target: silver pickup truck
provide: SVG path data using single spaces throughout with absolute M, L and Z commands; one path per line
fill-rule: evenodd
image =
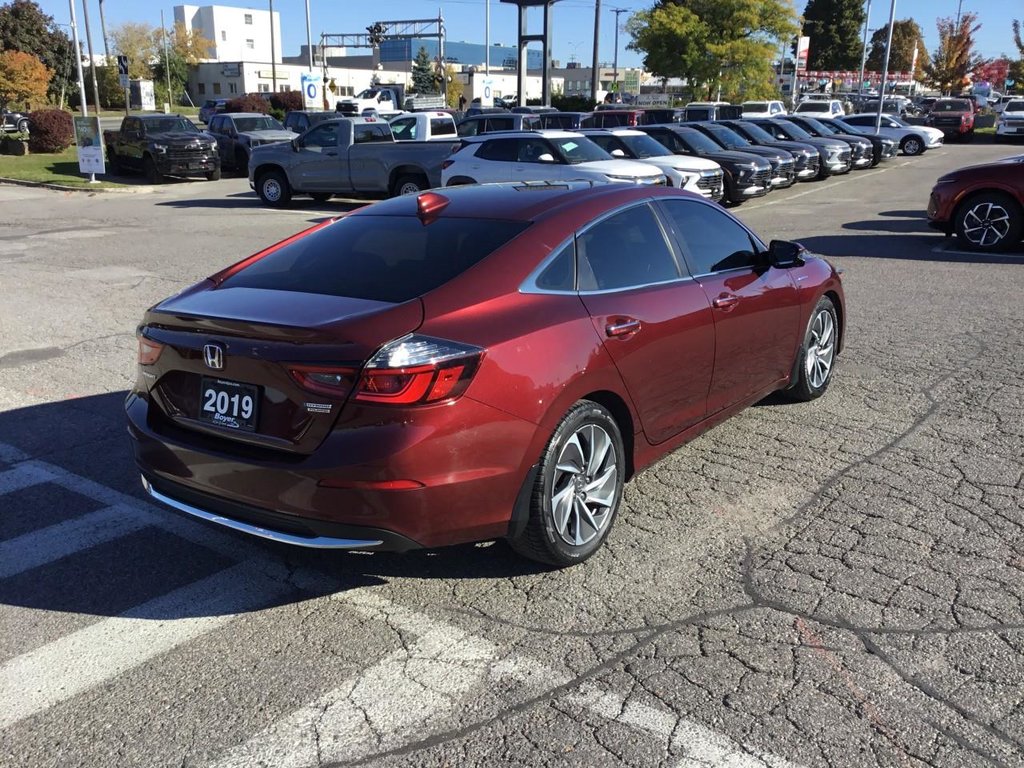
M 378 118 L 353 117 L 322 121 L 291 141 L 255 147 L 251 153 L 248 171 L 250 185 L 267 205 L 283 208 L 295 194 L 308 195 L 315 200 L 324 201 L 336 194 L 359 196 L 394 196 L 417 193 L 423 190 L 441 186 L 441 165 L 459 142 L 429 141 L 396 142 L 387 122 Z

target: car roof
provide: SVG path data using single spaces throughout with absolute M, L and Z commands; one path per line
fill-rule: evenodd
M 227 112 L 218 114 L 218 117 L 229 117 L 233 118 L 240 117 L 272 117 L 271 115 L 254 112 Z
M 608 127 L 582 128 L 578 131 L 584 135 L 597 134 L 624 135 L 647 135 L 635 127 L 617 126 L 610 126 Z
M 546 138 L 567 138 L 578 137 L 583 135 L 577 132 L 555 129 L 540 129 L 538 130 L 508 131 L 500 131 L 481 134 L 474 136 L 461 137 L 463 141 L 472 142 L 479 142 L 492 139 L 523 138 L 528 138 L 540 136 Z
M 448 187 L 423 193 L 392 198 L 358 209 L 347 216 L 417 216 L 418 198 L 428 195 L 437 195 L 447 199 L 447 205 L 436 215 L 446 217 L 496 219 L 519 221 L 537 221 L 564 214 L 572 208 L 582 212 L 591 211 L 590 202 L 601 201 L 602 208 L 609 208 L 632 201 L 665 195 L 701 199 L 690 193 L 669 187 L 651 187 L 578 180 L 560 181 L 506 182 Z

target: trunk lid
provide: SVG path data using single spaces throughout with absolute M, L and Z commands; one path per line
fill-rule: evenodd
M 339 392 L 312 391 L 300 385 L 289 371 L 296 366 L 347 367 L 357 371 L 382 344 L 418 329 L 424 316 L 420 299 L 394 303 L 344 297 L 245 287 L 216 288 L 211 281 L 200 287 L 166 300 L 147 312 L 141 330 L 146 337 L 163 345 L 158 361 L 142 370 L 151 396 L 151 418 L 163 419 L 186 431 L 177 434 L 211 435 L 233 441 L 301 454 L 312 453 L 329 433 L 351 391 L 351 386 Z M 219 415 L 218 397 L 221 404 L 227 403 L 227 416 Z

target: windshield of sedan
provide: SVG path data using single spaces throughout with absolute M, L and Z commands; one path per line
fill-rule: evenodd
M 711 139 L 695 129 L 689 129 L 679 133 L 684 142 L 691 147 L 692 151 L 704 153 L 710 153 L 719 152 L 723 149 Z
M 968 112 L 972 111 L 971 101 L 963 100 L 940 100 L 935 103 L 932 108 L 931 112 Z
M 729 149 L 742 149 L 750 146 L 750 142 L 735 131 L 727 127 L 719 125 L 709 125 L 708 128 L 712 135 Z
M 1004 107 L 1004 112 L 1017 112 L 1024 111 L 1024 101 L 1019 100 L 1017 101 L 1011 101 L 1007 103 Z
M 158 133 L 184 132 L 195 133 L 200 133 L 199 129 L 190 121 L 184 118 L 164 118 L 153 120 L 146 120 L 144 123 L 147 133 Z
M 236 131 L 245 132 L 263 130 L 284 130 L 283 125 L 274 118 L 268 116 L 258 117 L 235 118 Z
M 751 137 L 754 141 L 761 142 L 776 142 L 775 137 L 756 124 L 744 121 L 742 122 L 742 131 Z
M 810 118 L 805 119 L 806 124 L 823 136 L 831 135 L 839 132 L 832 127 L 826 124 L 822 121 Z
M 384 302 L 399 303 L 427 293 L 453 279 L 513 239 L 529 226 L 529 222 L 471 218 L 441 217 L 426 225 L 416 216 L 397 216 L 357 215 L 344 218 L 279 248 L 228 278 L 220 285 L 221 289 L 252 288 L 346 297 Z
M 630 151 L 636 158 L 643 159 L 654 157 L 672 156 L 674 153 L 656 140 L 646 134 L 644 135 L 622 135 L 617 137 Z
M 800 127 L 793 123 L 780 121 L 782 130 L 793 139 L 807 139 L 812 138 L 811 134 Z
M 589 139 L 582 137 L 564 138 L 549 139 L 550 143 L 554 146 L 561 157 L 565 162 L 571 165 L 587 162 L 609 160 L 614 158 Z

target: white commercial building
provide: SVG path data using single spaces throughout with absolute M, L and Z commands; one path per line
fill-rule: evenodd
M 269 92 L 275 90 L 280 92 L 301 90 L 301 75 L 309 71 L 307 65 L 279 64 L 272 68 L 269 62 L 204 62 L 189 68 L 189 92 L 200 104 L 202 100 L 221 98 L 228 99 L 248 93 Z M 324 81 L 329 107 L 333 108 L 337 99 L 357 93 L 369 87 L 376 73 L 380 85 L 395 83 L 408 85 L 410 79 L 405 73 L 375 72 L 368 69 L 352 69 L 328 67 Z M 315 68 L 315 73 L 324 74 L 323 68 Z
M 174 21 L 212 41 L 213 45 L 206 58 L 219 62 L 281 62 L 280 14 L 274 11 L 272 20 L 269 10 L 211 5 L 207 6 L 179 5 L 174 7 Z M 271 44 L 271 24 L 273 24 L 273 48 Z

